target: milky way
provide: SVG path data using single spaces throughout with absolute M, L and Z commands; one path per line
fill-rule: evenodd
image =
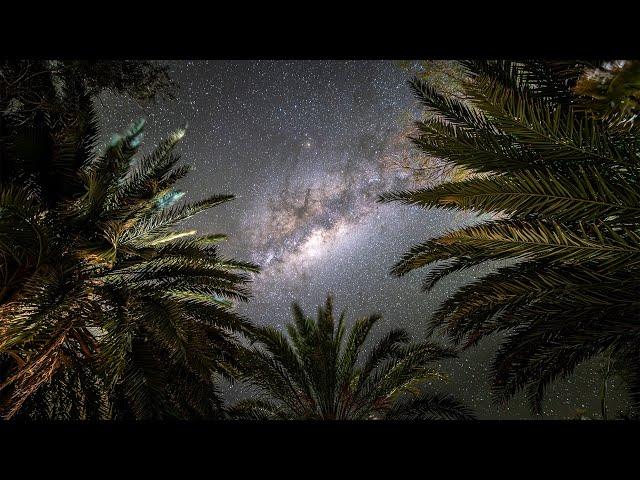
M 192 219 L 188 225 L 202 232 L 223 232 L 230 235 L 224 253 L 260 264 L 263 270 L 253 283 L 253 299 L 238 309 L 257 323 L 281 327 L 290 321 L 290 302 L 297 301 L 310 313 L 332 291 L 338 309 L 346 308 L 350 319 L 376 312 L 384 314 L 384 328 L 404 327 L 417 339 L 423 338 L 429 314 L 456 288 L 489 270 L 484 266 L 448 277 L 428 295 L 420 292 L 421 271 L 399 279 L 390 277 L 389 269 L 409 246 L 474 219 L 461 214 L 374 203 L 377 193 L 408 186 L 413 181 L 405 171 L 390 168 L 385 160 L 408 146 L 402 136 L 401 119 L 417 111 L 404 73 L 391 61 L 230 61 L 171 62 L 172 77 L 182 86 L 175 102 L 163 101 L 145 109 L 125 100 L 106 97 L 101 102 L 105 138 L 141 115 L 147 119 L 146 146 L 150 146 L 179 126 L 189 125 L 180 149 L 185 161 L 196 168 L 181 186 L 191 201 L 215 193 L 234 193 L 236 200 Z M 520 397 L 501 410 L 490 402 L 487 370 L 496 342 L 489 340 L 444 366 L 451 379 L 444 387 L 475 407 L 481 418 L 528 418 L 527 408 Z M 564 417 L 583 406 L 597 410 L 597 385 L 586 376 L 579 376 L 552 389 L 547 410 L 550 416 Z

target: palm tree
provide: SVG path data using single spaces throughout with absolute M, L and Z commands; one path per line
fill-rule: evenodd
M 293 305 L 294 323 L 287 326 L 288 338 L 281 332 L 271 327 L 258 328 L 250 335 L 256 345 L 245 349 L 243 379 L 271 398 L 242 400 L 228 411 L 232 418 L 260 419 L 351 420 L 376 419 L 472 419 L 470 411 L 449 395 L 428 392 L 422 386 L 426 381 L 443 378 L 432 363 L 455 356 L 454 350 L 429 342 L 410 344 L 408 334 L 402 329 L 391 330 L 373 346 L 364 362 L 359 362 L 369 332 L 382 317 L 375 315 L 357 320 L 346 336 L 345 313 L 335 323 L 332 298 L 329 296 L 324 307 L 319 306 L 317 320 L 307 317 L 297 304 Z
M 176 182 L 188 174 L 188 166 L 178 164 L 180 157 L 173 152 L 184 131 L 179 129 L 147 156 L 137 157 L 144 122 L 137 122 L 122 135 L 115 136 L 102 155 L 91 155 L 96 122 L 89 107 L 79 121 L 65 130 L 47 129 L 31 143 L 36 150 L 38 137 L 47 145 L 39 150 L 52 156 L 47 161 L 68 167 L 63 174 L 69 188 L 60 193 L 51 182 L 43 188 L 36 175 L 17 176 L 0 186 L 0 407 L 4 417 L 57 418 L 191 418 L 219 416 L 221 404 L 215 384 L 216 377 L 236 375 L 239 345 L 235 334 L 250 329 L 252 325 L 232 310 L 234 300 L 247 300 L 246 285 L 257 266 L 222 257 L 217 249 L 225 235 L 215 234 L 198 236 L 196 231 L 179 228 L 178 224 L 198 213 L 234 198 L 230 195 L 214 195 L 194 203 L 178 203 L 184 193 L 175 189 Z M 21 160 L 13 145 L 3 145 L 2 152 L 18 166 Z M 42 126 L 49 127 L 45 116 Z
M 419 135 L 411 139 L 420 149 L 472 173 L 463 181 L 452 181 L 430 188 L 381 195 L 380 201 L 491 214 L 491 219 L 450 231 L 413 247 L 392 270 L 397 276 L 431 265 L 423 287 L 428 291 L 444 276 L 490 260 L 508 260 L 507 265 L 461 288 L 440 306 L 432 318 L 430 331 L 441 329 L 457 343 L 468 347 L 494 332 L 508 332 L 493 362 L 493 393 L 502 403 L 524 388 L 533 412 L 541 412 L 545 388 L 556 379 L 570 374 L 579 363 L 607 351 L 617 363 L 628 365 L 627 378 L 632 402 L 640 407 L 640 193 L 638 186 L 640 171 L 638 123 L 622 111 L 603 114 L 590 108 L 594 99 L 577 93 L 575 88 L 586 69 L 598 68 L 599 62 L 499 61 L 462 61 L 468 77 L 462 100 L 443 95 L 418 79 L 411 85 L 421 103 L 433 113 L 429 120 L 418 122 Z

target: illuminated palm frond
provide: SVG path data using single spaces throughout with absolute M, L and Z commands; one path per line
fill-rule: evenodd
M 45 201 L 36 183 L 0 185 L 0 251 L 2 278 L 0 297 L 0 402 L 4 417 L 59 418 L 213 418 L 220 415 L 222 405 L 215 382 L 218 376 L 232 378 L 238 374 L 238 335 L 251 330 L 251 324 L 232 310 L 235 302 L 248 299 L 247 285 L 257 266 L 221 257 L 217 247 L 224 235 L 200 235 L 179 225 L 189 217 L 234 198 L 230 195 L 215 195 L 199 202 L 178 204 L 183 194 L 173 187 L 188 169 L 179 165 L 174 150 L 184 131 L 174 133 L 151 154 L 136 161 L 144 122 L 137 122 L 121 135 L 114 137 L 103 154 L 80 159 L 74 172 L 80 187 L 74 195 L 63 195 L 55 202 Z M 59 146 L 73 156 L 77 138 L 58 137 Z
M 414 191 L 393 192 L 380 195 L 380 201 L 485 214 L 480 223 L 450 231 L 412 247 L 392 269 L 397 276 L 424 267 L 432 267 L 423 285 L 427 291 L 448 275 L 496 259 L 509 264 L 462 287 L 441 305 L 432 318 L 430 331 L 440 329 L 455 341 L 469 347 L 495 331 L 509 334 L 493 364 L 495 398 L 503 402 L 521 390 L 526 390 L 533 411 L 540 412 L 545 388 L 557 378 L 570 374 L 580 362 L 608 351 L 621 369 L 629 369 L 629 361 L 637 362 L 638 344 L 640 264 L 640 195 L 640 144 L 633 109 L 637 61 L 610 69 L 602 86 L 588 83 L 590 72 L 603 62 L 569 61 L 466 61 L 461 63 L 469 80 L 464 84 L 464 101 L 439 93 L 419 79 L 412 83 L 413 90 L 431 114 L 429 120 L 418 122 L 419 135 L 412 139 L 420 149 L 454 165 L 475 171 L 470 177 Z M 594 100 L 619 79 L 616 92 L 623 101 L 613 115 L 594 107 Z M 637 382 L 628 374 L 632 402 L 639 408 Z

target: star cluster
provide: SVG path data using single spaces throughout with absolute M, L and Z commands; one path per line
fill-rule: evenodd
M 374 198 L 381 192 L 409 186 L 413 179 L 400 169 L 389 169 L 383 160 L 405 146 L 399 119 L 417 108 L 407 85 L 407 75 L 391 61 L 170 61 L 172 76 L 181 87 L 175 101 L 161 101 L 145 108 L 119 98 L 102 98 L 103 127 L 106 136 L 139 117 L 147 118 L 147 148 L 180 126 L 188 126 L 180 149 L 185 161 L 196 168 L 181 186 L 191 201 L 215 193 L 234 193 L 237 200 L 194 218 L 189 225 L 201 232 L 229 234 L 223 253 L 260 264 L 263 270 L 254 280 L 252 301 L 238 308 L 254 322 L 282 327 L 290 321 L 290 304 L 296 300 L 309 313 L 332 291 L 339 309 L 347 307 L 349 319 L 379 311 L 385 317 L 384 328 L 404 327 L 418 340 L 424 336 L 429 315 L 443 299 L 462 284 L 487 271 L 484 267 L 450 276 L 428 295 L 420 291 L 421 272 L 399 279 L 389 276 L 391 266 L 409 246 L 474 219 L 455 213 L 377 204 Z M 519 397 L 507 407 L 497 408 L 490 400 L 487 373 L 496 342 L 489 340 L 442 367 L 451 378 L 445 388 L 475 407 L 481 418 L 528 418 L 527 407 Z M 575 383 L 565 382 L 550 393 L 549 416 L 566 416 L 583 405 L 592 408 L 597 386 L 583 379 Z

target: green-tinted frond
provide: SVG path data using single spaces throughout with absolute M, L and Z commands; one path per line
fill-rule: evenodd
M 369 354 L 359 374 L 359 382 L 362 383 L 368 378 L 369 374 L 383 362 L 396 355 L 400 352 L 401 347 L 409 342 L 410 338 L 406 331 L 401 329 L 393 329 L 386 334 L 373 348 Z
M 275 361 L 279 362 L 287 371 L 298 387 L 302 390 L 308 390 L 309 379 L 302 363 L 296 352 L 288 341 L 284 334 L 270 327 L 265 327 L 256 330 L 251 336 L 254 341 L 256 340 L 261 342 L 266 350 L 271 354 Z
M 610 221 L 628 221 L 640 214 L 640 193 L 627 179 L 619 175 L 606 180 L 592 167 L 581 167 L 564 177 L 556 177 L 550 170 L 526 171 L 487 178 L 475 178 L 460 182 L 452 182 L 423 190 L 388 193 L 380 196 L 382 202 L 398 201 L 404 204 L 413 204 L 428 208 L 440 207 L 507 214 L 514 218 L 525 218 L 532 215 L 555 219 L 559 221 L 585 221 L 606 218 Z
M 479 77 L 474 83 L 474 99 L 481 108 L 490 115 L 494 124 L 502 131 L 513 136 L 515 142 L 525 146 L 541 157 L 537 164 L 558 165 L 558 162 L 571 162 L 577 166 L 589 160 L 599 160 L 607 163 L 614 162 L 629 164 L 633 162 L 629 157 L 629 151 L 616 145 L 609 137 L 607 132 L 598 121 L 583 115 L 577 115 L 572 108 L 551 104 L 540 98 L 534 98 L 521 91 L 505 88 L 492 78 Z
M 425 107 L 440 118 L 444 119 L 447 123 L 460 129 L 469 130 L 477 130 L 499 134 L 485 117 L 478 111 L 471 108 L 460 100 L 440 94 L 436 89 L 423 80 L 415 78 L 409 83 L 416 96 Z
M 125 244 L 129 243 L 142 246 L 146 243 L 156 241 L 163 237 L 173 227 L 178 223 L 191 217 L 203 211 L 221 204 L 234 198 L 233 195 L 215 195 L 200 201 L 166 209 L 151 213 L 144 217 L 131 228 L 123 233 L 120 241 Z
M 131 169 L 128 175 L 124 180 L 121 189 L 121 196 L 126 199 L 131 198 L 148 198 L 157 192 L 168 188 L 175 182 L 166 180 L 171 174 L 179 178 L 188 172 L 188 167 L 181 167 L 179 171 L 170 172 L 179 160 L 179 156 L 172 154 L 177 144 L 184 135 L 184 130 L 178 130 L 163 141 L 158 146 L 151 154 L 144 157 Z
M 503 170 L 514 171 L 528 169 L 535 165 L 536 157 L 521 145 L 511 142 L 508 137 L 458 128 L 437 118 L 433 119 L 417 122 L 418 135 L 409 138 L 422 152 L 441 159 L 463 168 L 478 172 L 491 172 Z
M 577 232 L 557 224 L 534 223 L 518 221 L 498 221 L 453 231 L 435 239 L 413 247 L 394 268 L 393 274 L 401 275 L 435 261 L 468 256 L 472 259 L 493 260 L 508 258 L 528 258 L 533 256 L 566 263 L 595 262 L 602 268 L 609 268 L 625 264 L 632 269 L 640 263 L 640 237 L 632 231 L 618 233 L 606 227 L 601 228 L 594 225 L 584 226 Z
M 338 377 L 344 379 L 352 375 L 352 372 L 355 366 L 362 348 L 366 339 L 374 325 L 382 318 L 378 315 L 374 315 L 364 318 L 358 319 L 350 331 L 345 344 L 342 349 L 338 365 Z

